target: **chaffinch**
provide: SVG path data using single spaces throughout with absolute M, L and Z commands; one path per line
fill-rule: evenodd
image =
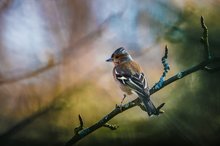
M 109 62 L 113 62 L 115 66 L 114 65 L 113 72 L 113 76 L 115 80 L 119 85 L 122 91 L 126 93 L 127 95 L 134 94 L 138 96 L 143 103 L 144 106 L 149 116 L 154 115 L 159 115 L 159 109 L 156 108 L 150 99 L 150 97 L 149 88 L 143 72 L 140 66 L 135 62 L 127 51 L 122 47 L 120 47 L 114 51 L 111 57 L 107 60 L 105 61 Z M 126 96 L 125 95 L 122 101 L 123 101 Z

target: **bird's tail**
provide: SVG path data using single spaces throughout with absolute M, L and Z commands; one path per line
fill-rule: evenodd
M 164 111 L 160 110 L 164 105 L 166 103 L 163 103 L 159 106 L 156 108 L 151 100 L 150 101 L 149 95 L 148 95 L 144 97 L 143 95 L 139 95 L 139 97 L 143 103 L 146 110 L 149 116 L 154 115 L 159 115 L 160 113 L 164 113 L 162 112 Z

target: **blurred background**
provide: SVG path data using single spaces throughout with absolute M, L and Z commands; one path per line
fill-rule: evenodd
M 123 94 L 116 85 L 112 76 L 113 65 L 105 62 L 114 50 L 122 46 L 126 48 L 137 62 L 141 64 L 151 87 L 158 81 L 163 71 L 161 59 L 164 53 L 164 47 L 168 44 L 169 52 L 169 61 L 171 69 L 168 78 L 183 70 L 195 65 L 204 59 L 204 50 L 200 40 L 202 33 L 199 16 L 203 15 L 209 29 L 210 49 L 214 55 L 220 56 L 219 26 L 220 0 L 187 0 L 183 1 L 175 0 L 113 0 L 109 1 L 95 0 L 0 0 L 0 145 L 15 146 L 57 146 L 63 145 L 73 136 L 75 127 L 79 125 L 78 114 L 82 116 L 85 126 L 88 127 L 99 120 L 113 109 L 121 101 Z M 133 108 L 113 118 L 109 123 L 120 125 L 116 131 L 112 131 L 106 128 L 101 128 L 80 141 L 75 145 L 79 146 L 94 145 L 111 146 L 150 145 L 168 144 L 173 145 L 197 145 L 202 146 L 219 144 L 220 130 L 220 72 L 211 74 L 200 71 L 188 76 L 168 86 L 155 94 L 151 97 L 156 106 L 165 101 L 165 113 L 158 117 L 149 118 L 139 107 Z M 134 95 L 126 98 L 125 103 L 135 99 Z

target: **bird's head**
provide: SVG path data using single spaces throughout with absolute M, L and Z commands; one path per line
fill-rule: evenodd
M 112 62 L 116 65 L 120 64 L 121 63 L 127 62 L 132 60 L 132 59 L 129 53 L 122 47 L 121 47 L 117 49 L 116 49 L 111 56 L 112 57 L 106 60 L 108 62 Z

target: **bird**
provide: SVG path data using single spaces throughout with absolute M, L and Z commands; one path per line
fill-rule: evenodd
M 160 105 L 157 109 L 153 103 L 150 99 L 150 94 L 148 84 L 144 74 L 139 64 L 134 61 L 130 54 L 126 51 L 124 47 L 120 47 L 114 51 L 110 58 L 105 61 L 109 62 L 113 62 L 114 66 L 113 71 L 113 76 L 115 80 L 119 85 L 120 89 L 124 92 L 125 92 L 124 98 L 122 100 L 121 105 L 127 93 L 127 95 L 129 95 L 134 94 L 138 96 L 142 103 L 146 111 L 150 117 L 154 115 L 158 115 L 164 111 L 160 110 L 160 108 L 164 105 Z

